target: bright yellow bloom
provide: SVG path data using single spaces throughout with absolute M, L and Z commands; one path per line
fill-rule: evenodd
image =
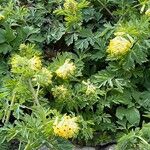
M 110 40 L 110 41 L 107 51 L 111 57 L 116 57 L 116 58 L 126 54 L 128 52 L 132 45 L 131 42 L 120 36 L 116 36 L 114 39 Z
M 40 58 L 36 56 L 35 56 L 29 60 L 30 68 L 35 71 L 40 70 L 42 66 L 42 64 Z
M 72 117 L 72 118 L 69 116 L 64 115 L 59 122 L 58 118 L 57 117 L 53 125 L 53 127 L 54 133 L 58 136 L 62 137 L 66 139 L 74 137 L 77 133 L 79 129 L 77 122 L 77 117 Z
M 64 99 L 69 95 L 68 90 L 64 85 L 61 85 L 57 86 L 52 89 L 54 97 L 56 97 L 60 99 Z M 61 94 L 60 95 L 60 93 L 61 93 Z
M 145 15 L 150 16 L 150 7 L 145 13 Z
M 1 13 L 0 16 L 0 20 L 1 20 L 5 19 L 5 15 L 4 17 Z
M 76 68 L 74 64 L 72 63 L 73 62 L 69 63 L 70 59 L 67 59 L 63 65 L 59 67 L 56 71 L 57 76 L 63 79 L 67 79 L 69 76 L 73 74 Z

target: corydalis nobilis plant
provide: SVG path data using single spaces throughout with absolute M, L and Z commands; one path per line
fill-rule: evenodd
M 86 8 L 87 6 L 88 8 L 89 2 L 85 0 L 83 0 L 80 2 L 73 0 L 65 0 L 65 1 L 62 8 L 60 8 L 54 11 L 54 13 L 56 13 L 58 15 L 63 15 L 65 16 L 66 26 L 68 28 L 79 28 L 82 23 L 82 9 Z
M 56 150 L 62 149 L 63 144 L 67 146 L 63 149 L 72 149 L 72 146 L 66 145 L 66 139 L 82 145 L 86 143 L 98 144 L 111 141 L 113 139 L 117 140 L 120 136 L 124 135 L 119 141 L 118 149 L 133 149 L 133 147 L 144 148 L 149 145 L 149 137 L 144 133 L 145 129 L 143 122 L 147 123 L 150 109 L 149 102 L 150 97 L 149 92 L 150 86 L 149 55 L 150 43 L 149 39 L 150 25 L 150 19 L 149 14 L 150 2 L 146 0 L 123 1 L 113 0 L 81 0 L 33 1 L 11 1 L 1 0 L 0 14 L 0 55 L 1 59 L 0 74 L 1 79 L 0 98 L 0 119 L 5 124 L 1 128 L 0 137 L 5 137 L 1 141 L 4 145 L 8 145 L 8 141 L 13 140 L 17 140 L 21 149 L 37 149 L 42 145 L 47 145 L 52 149 L 53 144 Z M 125 145 L 128 140 L 130 144 Z M 68 119 L 64 117 L 70 116 Z M 27 131 L 25 135 L 23 131 Z M 143 128 L 140 131 L 139 127 Z
M 44 136 L 44 140 L 49 141 L 49 145 L 55 145 L 57 141 L 57 138 L 61 137 L 65 142 L 65 139 L 77 137 L 79 131 L 83 121 L 82 121 L 77 117 L 73 117 L 65 115 L 61 117 L 62 112 L 60 108 L 56 106 L 51 105 L 51 110 L 48 109 L 49 113 L 46 113 L 47 109 L 44 105 L 49 105 L 48 100 L 45 96 L 47 89 L 49 94 L 53 94 L 56 99 L 56 104 L 59 103 L 59 98 L 63 103 L 62 98 L 66 99 L 69 95 L 67 94 L 68 90 L 64 91 L 65 88 L 58 84 L 61 84 L 57 81 L 66 80 L 68 83 L 68 78 L 70 75 L 75 76 L 72 71 L 75 69 L 76 63 L 71 62 L 67 61 L 73 59 L 73 54 L 67 53 L 63 55 L 59 55 L 58 57 L 60 61 L 58 66 L 57 58 L 51 63 L 48 65 L 52 66 L 56 64 L 56 69 L 47 66 L 42 63 L 42 55 L 40 51 L 38 51 L 35 45 L 29 44 L 26 45 L 21 43 L 20 48 L 20 53 L 16 54 L 13 54 L 10 60 L 11 69 L 11 73 L 12 77 L 10 76 L 6 77 L 3 84 L 3 88 L 5 88 L 5 93 L 3 101 L 11 104 L 6 106 L 4 102 L 3 108 L 6 110 L 2 114 L 2 120 L 4 124 L 8 125 L 11 118 L 11 114 L 17 119 L 16 125 L 11 127 L 6 128 L 6 132 L 13 134 L 11 135 L 15 134 L 14 139 L 19 140 L 18 136 L 23 136 L 19 141 L 23 143 L 22 147 L 31 148 L 37 148 L 41 146 L 43 142 L 39 139 L 37 142 L 29 141 L 22 135 L 23 131 L 18 127 L 26 128 L 29 121 L 25 118 L 32 119 L 33 123 L 37 119 L 38 119 L 36 115 L 41 115 L 43 120 L 32 126 L 31 124 L 31 129 L 37 131 L 36 135 L 32 134 L 28 129 L 26 129 L 30 138 L 34 137 L 34 139 L 39 135 Z M 27 113 L 23 114 L 23 109 L 30 111 L 32 111 L 32 117 L 26 114 Z M 41 112 L 41 114 L 37 114 L 37 109 L 43 109 L 44 112 Z M 62 94 L 65 94 L 65 96 L 58 97 L 57 91 Z M 75 72 L 80 72 L 79 67 Z M 43 126 L 41 130 L 41 134 L 39 130 L 41 128 L 40 125 Z M 60 112 L 55 113 L 57 108 Z M 84 130 L 88 130 L 88 126 L 84 129 Z M 67 64 L 68 67 L 62 67 Z M 70 101 L 69 97 L 67 101 Z M 6 133 L 2 131 L 2 134 Z M 48 114 L 50 113 L 53 117 Z M 56 77 L 60 75 L 59 78 Z M 69 93 L 70 95 L 74 93 Z M 65 108 L 63 105 L 61 107 Z M 8 136 L 3 136 L 6 138 Z M 7 97 L 7 100 L 4 98 Z M 19 110 L 19 113 L 16 112 Z M 70 77 L 70 79 L 74 77 Z M 59 68 L 59 74 L 58 73 Z M 79 116 L 79 114 L 76 115 Z M 19 130 L 19 132 L 16 131 Z

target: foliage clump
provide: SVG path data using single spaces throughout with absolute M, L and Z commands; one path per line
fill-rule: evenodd
M 113 140 L 117 141 L 116 150 L 128 150 L 133 149 L 150 150 L 150 139 L 148 134 L 150 129 L 149 121 L 150 107 L 150 49 L 150 0 L 134 0 L 130 1 L 120 0 L 42 0 L 35 1 L 27 0 L 0 0 L 0 70 L 0 145 L 0 149 L 9 149 L 10 143 L 17 142 L 16 147 L 20 150 L 32 150 L 39 149 L 44 146 L 51 149 L 58 150 L 70 150 L 74 147 L 72 144 L 84 145 L 88 144 L 94 146 L 104 143 L 108 143 Z

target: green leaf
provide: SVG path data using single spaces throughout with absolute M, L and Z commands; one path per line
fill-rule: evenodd
M 3 43 L 4 44 L 0 44 L 0 53 L 1 53 L 5 54 L 11 51 L 12 49 L 12 48 L 9 44 Z
M 107 83 L 110 87 L 113 87 L 113 84 L 114 74 L 111 74 L 109 71 L 105 70 L 101 70 L 103 71 L 99 71 L 97 74 L 93 75 L 92 80 L 93 83 L 99 83 L 101 88 L 101 86 L 106 86 Z
M 89 43 L 87 39 L 80 39 L 82 40 L 78 40 L 75 44 L 76 48 L 79 49 L 84 50 L 82 49 L 87 49 L 89 45 Z
M 34 28 L 29 26 L 25 26 L 23 29 L 24 33 L 26 33 L 27 37 L 28 37 L 33 34 L 38 34 L 40 30 L 39 28 Z
M 140 119 L 140 114 L 138 109 L 133 107 L 132 108 L 128 108 L 126 111 L 126 117 L 130 124 L 137 125 L 139 125 Z
M 6 40 L 4 34 L 4 30 L 0 29 L 0 44 L 5 42 Z
M 74 33 L 75 34 L 67 35 L 65 39 L 67 45 L 69 46 L 70 45 L 75 41 L 77 41 L 78 37 L 78 34 Z
M 133 107 L 125 109 L 124 107 L 118 107 L 116 111 L 116 115 L 121 121 L 125 116 L 126 118 L 129 122 L 130 124 L 134 125 L 138 125 L 140 121 L 140 114 L 138 110 L 139 109 L 137 109 Z
M 65 33 L 66 33 L 66 29 L 63 24 L 60 24 L 60 23 L 56 26 L 52 27 L 51 32 L 50 30 L 47 34 L 47 42 L 50 43 L 52 41 L 56 42 L 56 41 L 60 40 Z
M 126 113 L 126 111 L 124 107 L 118 107 L 116 111 L 116 117 L 120 119 L 121 121 L 123 119 Z
M 8 42 L 9 42 L 13 41 L 16 37 L 15 33 L 16 34 L 14 31 L 15 30 L 12 30 L 9 26 L 7 29 L 6 27 L 5 33 L 5 37 L 7 41 Z
M 57 149 L 62 150 L 73 150 L 74 147 L 70 142 L 59 138 L 57 141 L 58 141 L 57 148 Z
M 44 37 L 41 36 L 36 34 L 34 34 L 28 37 L 30 38 L 26 39 L 31 42 L 39 42 L 39 43 L 44 41 Z

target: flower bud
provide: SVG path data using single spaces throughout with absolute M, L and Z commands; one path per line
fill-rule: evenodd
M 61 100 L 66 99 L 66 97 L 70 96 L 69 95 L 68 90 L 64 85 L 60 85 L 58 86 L 54 86 L 56 87 L 52 88 L 53 94 L 53 96 Z M 60 95 L 60 93 L 61 93 L 61 94 Z

